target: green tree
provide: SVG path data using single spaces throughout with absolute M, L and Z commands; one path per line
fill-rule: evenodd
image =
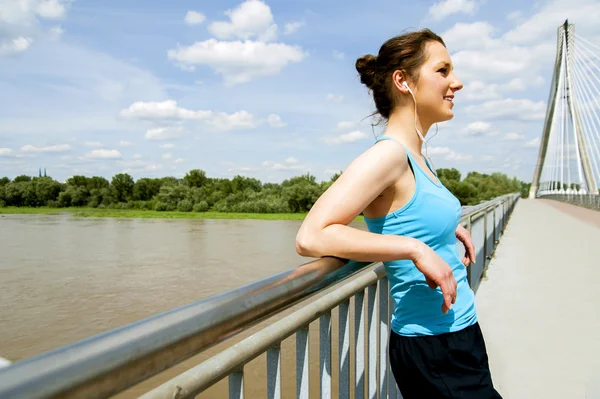
M 132 177 L 128 174 L 124 173 L 116 174 L 112 179 L 111 184 L 113 193 L 115 198 L 117 202 L 126 202 L 131 199 L 133 195 L 134 181 Z
M 205 185 L 209 181 L 204 171 L 197 169 L 195 169 L 188 172 L 183 179 L 185 183 L 190 187 L 195 187 L 199 188 Z
M 93 176 L 87 180 L 87 187 L 90 191 L 95 189 L 98 190 L 106 188 L 109 188 L 110 184 L 108 180 L 103 177 Z
M 39 202 L 39 206 L 48 206 L 50 202 L 56 201 L 60 193 L 63 189 L 63 185 L 56 181 L 48 177 L 43 177 L 35 179 L 35 183 L 36 195 Z
M 135 200 L 139 200 L 146 201 L 150 200 L 159 193 L 161 186 L 161 179 L 141 178 L 134 183 L 133 197 Z
M 88 178 L 85 176 L 79 175 L 75 175 L 66 180 L 66 184 L 71 186 L 78 187 L 82 187 L 87 188 L 88 186 Z
M 286 185 L 282 191 L 282 197 L 287 204 L 292 212 L 307 212 L 314 204 L 322 193 L 319 186 L 312 184 L 305 180 L 292 185 Z
M 5 185 L 9 183 L 10 183 L 11 180 L 7 177 L 4 177 L 0 178 L 0 187 Z
M 236 175 L 231 182 L 232 190 L 235 194 L 235 192 L 243 192 L 249 189 L 255 192 L 261 191 L 262 186 L 261 182 L 254 178 L 250 178 L 238 175 Z
M 24 182 L 28 182 L 32 180 L 33 179 L 29 176 L 25 175 L 22 175 L 15 177 L 13 180 L 14 183 Z

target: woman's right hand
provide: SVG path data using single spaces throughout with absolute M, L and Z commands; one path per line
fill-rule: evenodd
M 416 267 L 424 274 L 427 283 L 430 288 L 435 289 L 439 286 L 442 290 L 443 296 L 442 312 L 445 314 L 449 311 L 456 300 L 457 283 L 452 272 L 451 268 L 435 251 L 422 242 L 418 247 L 417 253 L 413 260 Z

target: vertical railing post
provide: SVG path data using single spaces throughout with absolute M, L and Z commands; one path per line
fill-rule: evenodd
M 339 375 L 339 399 L 350 399 L 350 333 L 349 312 L 350 302 L 348 298 L 339 305 Z
M 375 304 L 377 291 L 377 283 L 376 283 L 369 286 L 367 290 L 368 294 L 368 340 L 367 344 L 368 350 L 368 395 L 369 399 L 377 399 L 377 352 L 378 348 L 377 341 L 377 327 L 378 325 L 376 317 L 376 308 Z
M 309 327 L 306 326 L 299 329 L 296 333 L 296 383 L 297 399 L 308 399 L 309 397 L 309 342 Z
M 365 379 L 364 372 L 365 368 L 364 361 L 364 303 L 364 291 L 362 290 L 355 295 L 355 342 L 355 399 L 364 399 L 364 389 Z
M 387 352 L 388 344 L 389 315 L 388 306 L 389 288 L 388 279 L 385 277 L 379 280 L 379 376 L 379 397 L 383 399 L 388 397 L 388 393 L 387 384 L 390 370 L 388 366 L 388 350 Z
M 229 399 L 244 399 L 244 387 L 243 368 L 230 374 L 229 379 Z
M 279 343 L 277 345 L 267 350 L 267 391 L 269 399 L 281 399 L 281 348 Z
M 331 350 L 331 312 L 328 312 L 320 317 L 320 336 L 319 340 L 320 348 L 320 398 L 331 398 L 331 361 L 332 357 Z
M 388 374 L 388 395 L 389 399 L 395 399 L 396 395 L 397 385 L 391 367 L 389 355 L 389 347 L 387 353 Z M 394 302 L 391 293 L 388 288 L 388 305 L 389 303 L 388 310 L 388 325 L 390 329 L 390 336 L 391 334 L 391 323 L 392 317 L 394 310 Z M 389 287 L 389 281 L 388 284 Z
M 488 253 L 487 255 L 488 235 L 488 221 L 487 223 L 488 216 L 487 209 L 486 209 L 482 212 L 484 212 L 484 218 L 483 216 L 484 222 L 484 230 L 483 251 L 483 263 L 482 268 L 483 266 L 482 272 L 485 271 L 486 263 L 487 263 L 487 259 Z

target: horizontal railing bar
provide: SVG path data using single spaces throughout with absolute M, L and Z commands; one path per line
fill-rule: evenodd
M 116 394 L 204 350 L 249 328 L 259 322 L 309 297 L 316 292 L 339 282 L 374 263 L 349 261 L 331 257 L 325 257 L 275 275 L 145 319 L 56 349 L 25 360 L 18 361 L 0 370 L 0 398 L 24 398 L 72 397 L 101 398 Z M 461 221 L 488 207 L 493 207 L 514 196 L 513 193 L 464 210 Z
M 115 394 L 180 362 L 294 304 L 320 290 L 340 281 L 374 263 L 349 262 L 331 257 L 319 259 L 259 281 L 208 298 L 83 340 L 29 359 L 22 360 L 0 370 L 0 398 L 44 398 L 56 396 L 63 398 L 75 397 L 102 398 Z
M 243 340 L 149 392 L 141 396 L 140 399 L 154 399 L 172 397 L 177 393 L 177 398 L 184 398 L 196 395 L 263 353 L 273 345 L 286 339 L 302 327 L 314 321 L 357 293 L 385 276 L 385 268 L 380 264 L 374 269 L 360 275 L 289 315 L 273 323 L 249 337 Z

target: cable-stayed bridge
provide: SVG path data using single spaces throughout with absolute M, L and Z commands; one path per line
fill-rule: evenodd
M 241 398 L 245 397 L 401 398 L 390 370 L 387 351 L 391 313 L 394 305 L 389 296 L 389 285 L 381 263 L 368 264 L 328 257 L 315 260 L 270 277 L 28 359 L 0 368 L 0 398 L 102 398 L 131 389 L 128 397 L 159 398 Z M 468 267 L 469 283 L 475 291 L 479 318 L 487 344 L 491 369 L 496 387 L 504 398 L 543 399 L 600 398 L 600 207 L 598 187 L 600 182 L 600 45 L 577 35 L 574 26 L 567 21 L 558 28 L 557 52 L 539 153 L 528 200 L 512 194 L 463 210 L 461 222 L 471 233 L 476 252 L 476 262 Z M 222 342 L 229 345 L 215 355 L 209 354 L 188 369 L 154 378 L 158 374 Z M 249 362 L 260 356 L 266 357 L 262 370 L 251 369 Z M 291 354 L 283 354 L 282 341 L 291 339 L 295 345 Z M 259 331 L 249 330 L 262 321 Z
M 556 59 L 539 153 L 530 192 L 530 198 L 549 196 L 598 195 L 600 178 L 600 47 L 575 33 L 575 25 L 566 22 L 560 26 L 558 32 Z

